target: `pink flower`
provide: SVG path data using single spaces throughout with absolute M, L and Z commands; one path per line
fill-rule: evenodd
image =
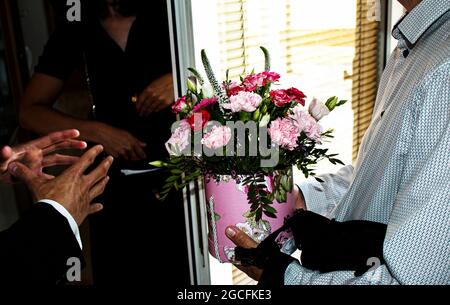
M 261 73 L 248 75 L 244 80 L 242 84 L 246 91 L 255 91 L 258 87 L 262 87 L 270 83 L 278 81 L 280 79 L 280 75 L 278 73 L 272 72 L 263 72 Z
M 211 98 L 205 98 L 203 99 L 193 107 L 193 112 L 197 112 L 200 110 L 207 108 L 212 105 L 216 103 L 217 103 L 218 99 L 217 97 L 213 97 Z
M 243 92 L 240 92 L 236 95 L 230 97 L 230 103 L 224 104 L 223 105 L 224 109 L 229 109 L 234 113 L 242 111 L 248 112 L 252 112 L 256 110 L 259 105 L 261 104 L 262 100 L 261 96 L 255 93 L 241 91 Z
M 297 141 L 299 135 L 299 131 L 292 119 L 286 118 L 279 118 L 272 122 L 268 132 L 270 136 L 272 141 L 280 146 L 289 150 L 294 150 L 298 145 Z
M 280 107 L 284 106 L 292 101 L 292 99 L 286 92 L 286 90 L 281 89 L 279 90 L 272 90 L 270 93 L 271 98 L 272 96 L 272 100 L 276 106 Z
M 240 85 L 238 85 L 238 83 L 234 81 L 233 81 L 227 85 L 223 85 L 223 87 L 226 91 L 228 96 L 230 97 L 237 94 L 242 91 L 244 91 L 244 87 Z
M 303 106 L 305 105 L 305 101 L 306 95 L 301 91 L 296 88 L 291 88 L 286 90 L 286 94 L 290 96 L 291 100 L 297 101 L 299 103 Z
M 264 78 L 262 74 L 251 74 L 247 76 L 246 77 L 242 83 L 246 91 L 255 91 L 258 87 L 262 87 L 263 86 Z
M 279 81 L 280 77 L 280 75 L 278 73 L 274 72 L 263 72 L 263 74 L 265 77 L 266 84 L 270 82 L 275 82 Z
M 289 117 L 294 121 L 294 125 L 298 128 L 299 132 L 304 132 L 308 138 L 320 144 L 321 140 L 322 128 L 317 122 L 309 113 L 305 111 L 299 106 L 298 106 L 293 109 L 293 113 Z
M 189 145 L 190 141 L 191 131 L 191 127 L 187 120 L 181 120 L 179 124 L 180 124 L 178 128 L 176 128 L 171 137 L 165 144 L 166 148 L 170 155 L 180 155 L 183 150 Z
M 211 118 L 211 116 L 208 111 L 204 110 L 200 110 L 197 112 L 193 113 L 187 118 L 187 122 L 189 123 L 193 131 L 201 131 Z
M 229 127 L 223 126 L 217 127 L 219 126 L 213 126 L 212 130 L 208 133 L 204 135 L 203 140 L 202 138 L 201 143 L 210 149 L 217 149 L 223 147 L 228 144 L 231 138 L 231 130 Z
M 270 175 L 266 176 L 266 180 L 267 188 L 268 193 L 273 193 L 274 189 L 274 178 L 272 174 L 268 174 Z
M 186 108 L 187 107 L 186 96 L 184 96 L 180 98 L 172 105 L 172 111 L 177 114 L 183 112 Z

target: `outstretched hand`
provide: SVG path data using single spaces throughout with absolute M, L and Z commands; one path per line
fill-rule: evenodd
M 35 201 L 39 201 L 45 199 L 53 200 L 65 207 L 79 225 L 84 221 L 87 216 L 102 210 L 103 206 L 99 203 L 92 204 L 93 200 L 102 194 L 109 180 L 107 173 L 113 161 L 113 157 L 109 157 L 102 161 L 96 168 L 86 175 L 85 172 L 94 162 L 97 156 L 103 151 L 103 147 L 98 145 L 86 152 L 78 161 L 56 178 L 39 174 L 19 162 L 14 162 L 10 164 L 9 171 L 13 176 L 21 180 L 28 186 Z
M 6 146 L 0 149 L 0 181 L 11 183 L 11 176 L 7 169 L 13 162 L 19 162 L 26 166 L 37 175 L 49 178 L 52 177 L 43 173 L 43 168 L 59 165 L 70 165 L 78 161 L 79 157 L 58 154 L 54 154 L 55 150 L 68 149 L 84 149 L 88 146 L 85 142 L 76 140 L 80 134 L 78 130 L 72 129 L 53 133 L 30 142 L 22 144 L 12 147 Z

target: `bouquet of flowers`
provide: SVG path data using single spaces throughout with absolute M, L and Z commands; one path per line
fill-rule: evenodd
M 314 167 L 320 160 L 327 159 L 332 163 L 342 163 L 320 145 L 326 138 L 332 138 L 332 130 L 323 131 L 318 121 L 332 110 L 347 102 L 331 96 L 325 103 L 313 99 L 307 109 L 305 105 L 305 94 L 297 88 L 281 89 L 272 88 L 280 82 L 280 74 L 270 71 L 270 56 L 267 50 L 261 47 L 265 57 L 265 71 L 241 76 L 240 81 L 230 80 L 227 73 L 225 81 L 219 82 L 214 74 L 205 51 L 201 55 L 208 81 L 194 68 L 188 69 L 193 75 L 188 81 L 186 94 L 177 100 L 172 107 L 173 111 L 180 116 L 172 128 L 172 136 L 165 145 L 170 155 L 169 160 L 152 162 L 153 166 L 166 168 L 170 173 L 161 194 L 163 200 L 172 189 L 181 189 L 191 182 L 202 176 L 208 180 L 216 180 L 221 175 L 229 175 L 244 186 L 250 208 L 247 216 L 253 217 L 258 222 L 264 215 L 275 219 L 277 211 L 272 202 L 286 202 L 286 194 L 292 191 L 293 185 L 291 170 L 294 165 L 303 172 L 306 177 L 315 176 Z M 267 176 L 271 180 L 268 187 Z

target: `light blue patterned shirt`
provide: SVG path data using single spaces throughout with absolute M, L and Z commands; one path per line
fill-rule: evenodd
M 450 38 L 450 0 L 424 0 L 397 24 L 393 32 L 398 44 L 387 64 L 381 80 L 371 124 L 363 140 L 355 167 L 347 166 L 334 175 L 323 175 L 323 184 L 310 179 L 301 185 L 308 209 L 339 221 L 360 219 L 384 223 L 388 225 L 383 249 L 385 264 L 373 268 L 358 278 L 350 271 L 339 271 L 327 273 L 320 273 L 306 269 L 297 263 L 289 264 L 285 274 L 285 284 L 450 284 Z

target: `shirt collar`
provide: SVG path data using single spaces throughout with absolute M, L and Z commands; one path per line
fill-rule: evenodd
M 401 34 L 406 41 L 409 48 L 412 49 L 424 33 L 447 12 L 450 11 L 450 0 L 422 0 L 413 10 L 402 17 L 394 27 L 393 35 L 396 39 L 400 39 L 399 34 Z

